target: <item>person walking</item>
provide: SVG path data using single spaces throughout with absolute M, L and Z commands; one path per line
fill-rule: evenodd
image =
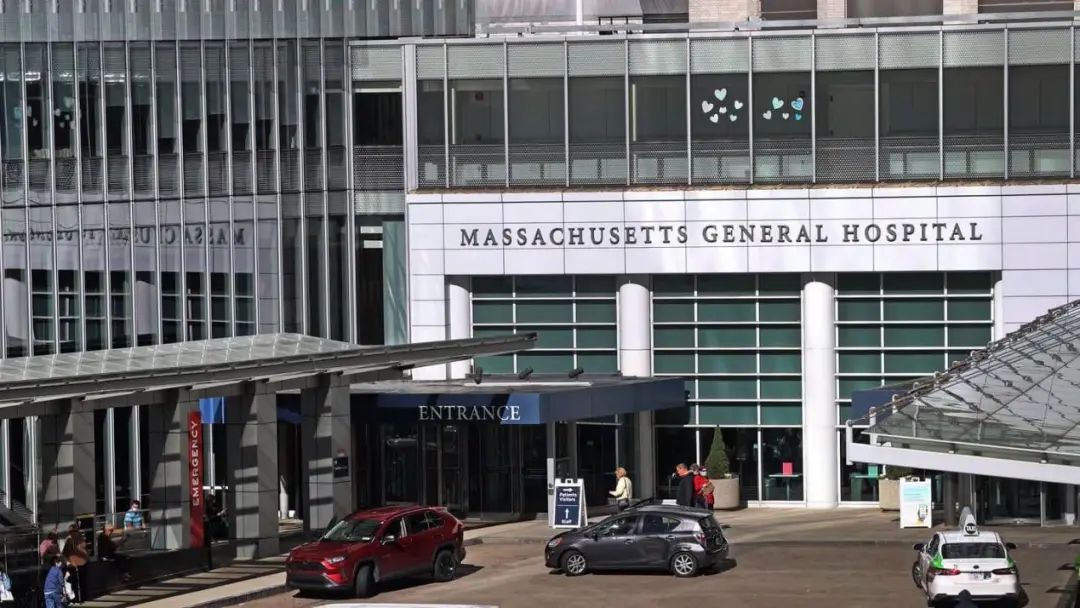
M 70 524 L 68 531 L 68 535 L 64 545 L 62 554 L 68 565 L 68 570 L 73 576 L 72 586 L 74 593 L 74 603 L 82 603 L 83 594 L 83 568 L 89 560 L 87 548 L 87 542 L 82 532 L 76 524 Z
M 57 554 L 52 556 L 51 566 L 46 576 L 44 587 L 44 596 L 45 608 L 63 608 L 64 604 L 63 602 L 65 594 L 65 576 L 63 566 L 63 559 L 61 555 Z
M 61 554 L 60 547 L 58 541 L 58 532 L 54 530 L 48 533 L 39 546 L 39 556 L 42 562 L 49 565 L 53 556 Z
M 696 463 L 691 466 L 690 470 L 693 477 L 693 507 L 705 509 L 706 504 L 702 489 L 707 481 L 700 473 L 702 467 Z
M 676 504 L 682 506 L 694 506 L 694 498 L 695 494 L 694 481 L 694 477 L 685 463 L 679 463 L 675 469 L 675 474 L 678 479 L 678 487 L 676 491 Z
M 715 499 L 714 492 L 714 486 L 708 476 L 708 470 L 703 466 L 699 471 L 699 477 L 705 481 L 700 488 L 699 493 L 704 499 L 706 509 L 711 510 L 713 509 Z
M 15 600 L 12 589 L 12 583 L 11 579 L 3 565 L 0 565 L 0 606 L 8 605 Z
M 609 492 L 616 500 L 617 511 L 621 512 L 629 507 L 632 496 L 632 483 L 624 467 L 618 467 L 615 472 L 617 482 L 615 490 Z

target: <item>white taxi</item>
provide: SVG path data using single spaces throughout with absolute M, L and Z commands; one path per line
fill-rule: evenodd
M 919 553 L 911 571 L 915 584 L 925 592 L 928 605 L 932 606 L 943 600 L 954 600 L 966 589 L 974 600 L 1011 600 L 1019 603 L 1021 589 L 1016 565 L 1008 552 L 1016 547 L 1011 543 L 1005 543 L 996 532 L 978 530 L 973 517 L 969 516 L 959 530 L 935 533 L 928 543 L 918 543 L 913 548 Z

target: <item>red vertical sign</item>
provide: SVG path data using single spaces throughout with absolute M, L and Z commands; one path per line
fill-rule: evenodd
M 202 451 L 203 433 L 200 411 L 189 412 L 188 423 L 188 460 L 189 470 L 188 474 L 190 506 L 190 534 L 192 547 L 202 547 L 204 543 L 204 513 L 203 484 L 203 470 L 204 464 Z

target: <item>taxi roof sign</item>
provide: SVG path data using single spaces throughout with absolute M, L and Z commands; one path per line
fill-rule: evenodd
M 978 536 L 979 533 L 974 514 L 972 512 L 969 507 L 965 507 L 961 514 L 961 528 L 965 536 Z

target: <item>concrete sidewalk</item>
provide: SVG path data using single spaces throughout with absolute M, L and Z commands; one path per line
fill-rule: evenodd
M 927 540 L 931 532 L 925 529 L 899 529 L 897 512 L 883 512 L 877 509 L 853 509 L 810 510 L 802 508 L 759 508 L 728 512 L 717 511 L 714 516 L 724 527 L 729 540 L 734 546 L 763 544 L 790 545 L 841 543 L 872 545 L 906 545 Z M 124 591 L 82 605 L 88 608 L 120 608 L 137 604 L 153 608 L 213 608 L 232 605 L 284 591 L 283 556 L 251 562 L 238 562 L 226 567 Z M 507 543 L 542 544 L 555 534 L 544 519 L 495 525 L 465 531 L 466 546 Z M 1021 546 L 1065 545 L 1080 542 L 1080 528 L 1076 527 L 985 527 L 1000 532 L 1006 540 Z

